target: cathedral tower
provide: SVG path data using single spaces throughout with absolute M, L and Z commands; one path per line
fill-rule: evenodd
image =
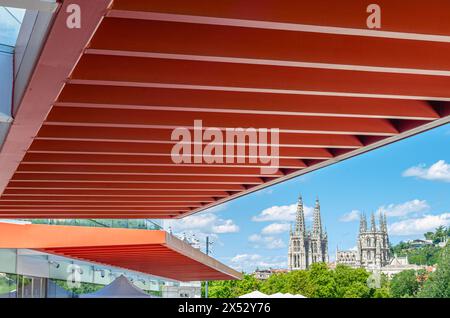
M 323 231 L 320 212 L 320 204 L 317 198 L 313 216 L 313 226 L 311 231 L 306 230 L 303 201 L 301 195 L 298 201 L 296 213 L 296 221 L 294 231 L 290 231 L 288 258 L 288 265 L 290 270 L 300 270 L 307 269 L 312 263 L 321 262 L 328 262 L 328 240 L 326 231 Z
M 367 228 L 365 215 L 361 214 L 360 228 L 357 247 L 358 249 L 358 265 L 367 269 L 371 269 L 380 268 L 388 264 L 390 259 L 390 255 L 389 240 L 387 231 L 386 216 L 380 212 L 379 217 L 379 224 L 378 228 L 375 221 L 375 214 L 371 213 L 370 228 Z

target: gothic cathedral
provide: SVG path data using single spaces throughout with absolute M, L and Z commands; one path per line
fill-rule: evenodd
M 288 257 L 288 262 L 289 270 L 303 270 L 308 268 L 311 264 L 321 262 L 328 263 L 328 239 L 326 231 L 322 230 L 319 200 L 317 198 L 313 214 L 313 225 L 312 230 L 306 230 L 303 202 L 301 195 L 299 198 L 296 214 L 296 219 L 294 231 L 291 229 L 290 233 Z

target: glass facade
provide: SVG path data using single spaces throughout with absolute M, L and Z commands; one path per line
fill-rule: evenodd
M 0 298 L 72 298 L 82 294 L 94 292 L 113 282 L 116 278 L 122 275 L 126 277 L 138 288 L 150 294 L 162 296 L 162 287 L 165 282 L 158 278 L 153 276 L 95 264 L 79 261 L 26 249 L 0 249 Z

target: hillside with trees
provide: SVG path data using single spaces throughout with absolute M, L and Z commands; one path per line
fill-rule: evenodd
M 424 265 L 434 265 L 438 263 L 439 258 L 442 248 L 438 246 L 439 243 L 444 242 L 450 237 L 450 227 L 441 226 L 436 229 L 435 232 L 428 232 L 424 234 L 425 239 L 431 241 L 430 245 L 419 247 L 414 247 L 411 243 L 405 242 L 401 242 L 396 245 L 391 247 L 391 253 L 400 256 L 408 256 L 408 259 L 411 264 Z

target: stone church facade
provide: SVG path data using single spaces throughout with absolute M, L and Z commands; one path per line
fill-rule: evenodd
M 368 269 L 379 269 L 389 264 L 391 260 L 389 241 L 387 230 L 387 225 L 386 216 L 380 213 L 379 218 L 379 224 L 377 228 L 374 214 L 372 212 L 370 226 L 367 225 L 366 215 L 361 214 L 360 221 L 360 225 L 356 250 L 336 251 L 336 264 L 345 264 L 354 267 L 362 267 Z
M 311 264 L 321 262 L 328 263 L 328 240 L 327 233 L 322 228 L 322 224 L 320 212 L 320 204 L 317 198 L 313 215 L 313 225 L 311 230 L 306 230 L 303 201 L 300 195 L 297 207 L 295 226 L 293 231 L 291 227 L 289 242 L 288 259 L 288 264 L 289 270 L 303 270 L 308 268 Z

